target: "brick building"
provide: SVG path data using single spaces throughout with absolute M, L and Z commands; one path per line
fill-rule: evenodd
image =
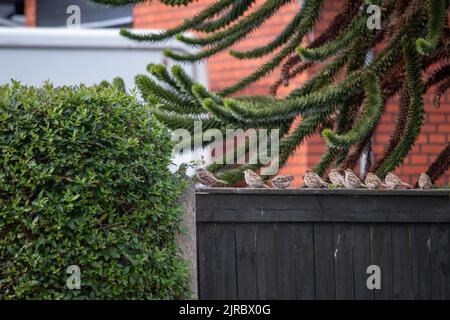
M 427 95 L 426 100 L 426 115 L 420 138 L 402 165 L 395 171 L 407 181 L 414 183 L 420 173 L 425 171 L 429 165 L 450 139 L 450 96 L 443 97 L 441 107 L 437 110 L 431 103 L 432 95 Z M 168 7 L 155 2 L 136 6 L 132 9 L 133 23 L 134 28 L 144 28 L 161 29 L 173 27 L 214 1 L 212 0 L 201 0 L 187 7 L 177 8 Z M 226 53 L 222 53 L 208 60 L 209 85 L 212 90 L 219 90 L 237 81 L 257 68 L 264 60 L 250 60 L 242 62 L 230 56 Z M 283 171 L 295 175 L 297 184 L 301 183 L 301 177 L 307 168 L 312 167 L 319 159 L 325 149 L 325 144 L 322 138 L 317 135 L 306 141 L 289 160 Z M 250 37 L 235 46 L 240 49 L 252 48 L 268 42 L 288 23 L 293 15 L 298 11 L 301 0 L 286 6 Z M 374 156 L 375 160 L 380 156 L 394 129 L 398 107 L 398 98 L 393 98 L 387 105 L 387 111 L 378 126 L 373 143 Z M 242 94 L 260 95 L 269 93 L 269 88 L 277 78 L 279 72 L 275 72 L 240 92 Z M 324 30 L 328 23 L 333 18 L 340 6 L 342 1 L 326 1 L 326 6 L 319 24 L 314 33 L 317 34 Z M 25 0 L 26 25 L 31 26 L 39 25 L 36 16 L 36 4 L 41 0 Z M 312 75 L 312 70 L 290 84 L 289 88 L 282 88 L 280 95 L 285 94 Z M 448 172 L 437 184 L 450 184 L 450 172 Z

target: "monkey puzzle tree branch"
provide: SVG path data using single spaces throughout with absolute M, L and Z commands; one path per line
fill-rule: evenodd
M 315 168 L 321 175 L 331 166 L 354 168 L 361 154 L 370 150 L 371 140 L 384 109 L 385 102 L 400 91 L 401 97 L 397 124 L 382 157 L 374 166 L 378 175 L 383 176 L 401 164 L 418 138 L 424 113 L 422 97 L 429 88 L 435 88 L 434 102 L 438 107 L 441 96 L 445 94 L 450 86 L 450 67 L 447 62 L 450 57 L 450 33 L 446 20 L 449 4 L 449 0 L 375 0 L 371 2 L 360 0 L 345 0 L 342 8 L 318 37 L 296 54 L 295 49 L 303 44 L 308 34 L 315 29 L 328 0 L 304 0 L 301 8 L 286 22 L 286 26 L 267 43 L 247 50 L 231 50 L 230 54 L 239 59 L 251 59 L 271 57 L 252 73 L 226 88 L 215 93 L 194 82 L 178 65 L 169 70 L 164 66 L 153 64 L 148 67 L 149 76 L 141 75 L 136 78 L 137 87 L 158 119 L 172 129 L 184 128 L 191 132 L 195 121 L 204 121 L 204 127 L 222 130 L 230 128 L 281 129 L 280 154 L 279 161 L 282 166 L 305 140 L 322 129 L 330 147 Z M 174 37 L 199 49 L 191 54 L 183 54 L 167 51 L 168 56 L 178 60 L 196 61 L 230 49 L 233 45 L 250 36 L 283 7 L 295 1 L 291 0 L 276 1 L 272 0 L 217 0 L 175 27 L 156 34 L 138 34 L 122 29 L 122 34 L 140 41 L 162 41 Z M 282 99 L 271 97 L 255 97 L 223 98 L 241 90 L 281 67 L 281 76 L 271 87 L 274 94 L 280 85 L 287 85 L 291 79 L 316 66 L 315 74 L 301 86 L 295 88 Z M 247 168 L 258 169 L 264 164 L 258 163 L 244 166 L 217 165 L 221 179 L 236 182 L 243 177 L 242 170 Z M 365 9 L 371 4 L 379 5 L 381 10 L 381 30 L 369 30 L 365 23 L 370 16 Z M 144 3 L 138 0 L 97 0 L 98 3 L 117 5 Z M 191 5 L 192 0 L 159 0 L 163 4 L 173 6 Z M 424 84 L 420 77 L 435 65 L 441 65 L 429 75 Z M 434 177 L 441 173 L 441 165 L 430 171 Z M 373 51 L 373 61 L 366 61 L 366 53 Z M 198 37 L 187 35 L 188 31 L 194 31 Z M 295 121 L 300 116 L 301 122 Z
M 342 134 L 333 133 L 330 129 L 326 129 L 321 133 L 331 147 L 348 148 L 364 139 L 367 135 L 373 131 L 381 116 L 384 103 L 381 94 L 381 90 L 379 80 L 375 75 L 366 79 L 365 87 L 366 101 L 360 118 L 354 123 L 352 128 L 349 132 Z
M 410 102 L 408 110 L 408 116 L 404 133 L 400 142 L 383 163 L 376 172 L 380 177 L 384 177 L 388 173 L 400 165 L 414 144 L 419 135 L 422 124 L 424 111 L 423 106 L 422 95 L 424 91 L 424 88 L 420 78 L 421 76 L 421 70 L 420 61 L 415 46 L 411 40 L 405 37 L 402 41 L 402 46 L 404 54 L 406 73 L 406 83 L 408 90 L 408 95 L 410 98 Z
M 430 176 L 432 183 L 435 183 L 450 167 L 450 141 L 445 148 L 441 151 L 433 163 L 431 164 L 426 173 Z

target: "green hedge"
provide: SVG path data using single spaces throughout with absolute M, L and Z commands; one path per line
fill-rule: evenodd
M 0 299 L 158 299 L 185 298 L 189 294 L 186 264 L 178 258 L 174 237 L 179 230 L 181 211 L 178 205 L 178 198 L 184 187 L 184 180 L 168 171 L 172 146 L 167 132 L 134 98 L 111 87 L 104 88 L 96 87 L 55 88 L 48 84 L 41 88 L 27 87 L 14 83 L 0 88 Z M 72 264 L 81 268 L 81 290 L 66 289 L 67 269 Z

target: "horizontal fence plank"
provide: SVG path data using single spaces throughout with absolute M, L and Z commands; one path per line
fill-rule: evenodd
M 396 212 L 368 211 L 364 213 L 350 213 L 346 211 L 339 211 L 329 212 L 321 214 L 316 212 L 299 212 L 295 210 L 275 210 L 260 212 L 257 210 L 238 211 L 234 210 L 224 211 L 213 211 L 206 210 L 202 211 L 198 211 L 197 222 L 238 222 L 242 223 L 261 222 L 335 222 L 375 223 L 377 222 L 406 223 L 450 223 L 450 213 Z
M 217 194 L 228 194 L 239 195 L 243 194 L 272 195 L 337 195 L 361 195 L 382 196 L 403 195 L 424 196 L 422 195 L 431 196 L 448 196 L 450 193 L 450 189 L 430 189 L 426 190 L 416 189 L 393 189 L 395 190 L 387 189 L 370 190 L 368 189 L 330 189 L 322 188 L 318 189 L 300 188 L 293 189 L 289 188 L 287 189 L 245 188 L 197 188 L 197 194 L 206 194 L 210 195 Z
M 377 194 L 357 193 L 324 194 L 310 193 L 279 193 L 271 194 L 266 192 L 262 194 L 250 193 L 217 193 L 207 194 L 197 191 L 197 218 L 199 222 L 319 222 L 323 221 L 340 222 L 450 222 L 450 197 L 444 193 L 417 193 L 389 193 L 383 196 L 377 196 Z
M 197 198 L 203 199 L 198 205 L 197 209 L 201 210 L 227 210 L 250 209 L 280 210 L 315 211 L 322 211 L 333 210 L 342 211 L 346 209 L 353 213 L 363 213 L 367 210 L 372 210 L 381 209 L 393 212 L 396 211 L 405 212 L 410 211 L 415 212 L 419 212 L 418 204 L 433 204 L 448 205 L 445 211 L 443 207 L 438 207 L 431 206 L 427 208 L 427 213 L 449 212 L 448 206 L 450 202 L 449 196 L 440 196 L 394 195 L 381 197 L 370 195 L 344 194 L 326 195 L 304 194 L 300 195 L 280 194 L 266 194 L 262 195 L 252 194 L 218 194 L 206 195 L 197 193 Z M 356 204 L 350 208 L 348 206 L 349 203 Z M 359 203 L 364 202 L 364 207 Z

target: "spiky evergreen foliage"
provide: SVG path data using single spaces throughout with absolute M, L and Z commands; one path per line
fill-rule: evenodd
M 447 145 L 440 153 L 427 171 L 427 173 L 430 177 L 433 183 L 437 181 L 445 172 L 447 170 L 450 168 L 450 141 Z
M 342 8 L 324 31 L 306 46 L 306 39 L 321 18 L 326 0 L 304 0 L 303 5 L 281 32 L 265 45 L 245 51 L 230 50 L 231 46 L 248 37 L 293 0 L 218 0 L 176 27 L 157 34 L 136 34 L 127 30 L 121 31 L 124 36 L 140 41 L 159 42 L 173 37 L 198 49 L 192 54 L 181 54 L 167 50 L 165 55 L 179 61 L 197 61 L 227 50 L 235 57 L 242 60 L 268 57 L 267 61 L 252 73 L 230 86 L 216 93 L 209 92 L 186 75 L 178 65 L 168 71 L 164 65 L 150 65 L 148 69 L 151 76 L 141 75 L 136 78 L 137 85 L 145 99 L 154 107 L 156 116 L 171 128 L 184 128 L 192 131 L 194 120 L 203 120 L 204 127 L 222 130 L 229 128 L 281 128 L 280 161 L 281 167 L 305 139 L 314 134 L 321 134 L 326 138 L 329 148 L 315 168 L 319 174 L 324 174 L 329 167 L 354 167 L 363 152 L 370 150 L 372 137 L 385 108 L 386 101 L 397 94 L 401 96 L 396 127 L 382 157 L 374 164 L 361 169 L 373 171 L 382 176 L 400 165 L 418 138 L 424 113 L 422 98 L 431 87 L 435 90 L 434 101 L 438 107 L 441 96 L 450 88 L 450 68 L 448 64 L 450 36 L 447 20 L 449 0 L 343 0 Z M 288 85 L 290 81 L 316 65 L 322 66 L 312 78 L 282 99 L 271 97 L 228 97 L 281 67 L 280 79 L 272 86 L 274 96 L 280 85 Z M 256 170 L 261 164 L 240 167 L 215 164 L 210 169 L 220 171 L 221 178 L 233 183 L 242 179 L 242 170 L 249 167 Z M 366 24 L 368 18 L 367 7 L 373 4 L 381 7 L 381 30 L 370 30 Z M 428 170 L 435 181 L 448 167 L 448 161 L 438 161 Z M 163 4 L 174 6 L 190 5 L 194 0 L 159 0 Z M 94 0 L 98 2 L 121 5 L 145 2 L 137 0 Z M 437 64 L 443 65 L 430 74 L 426 71 Z M 373 59 L 366 59 L 368 51 L 373 53 Z M 187 36 L 186 31 L 193 31 L 197 36 Z M 448 145 L 443 153 L 448 156 Z M 301 121 L 293 121 L 301 117 Z

